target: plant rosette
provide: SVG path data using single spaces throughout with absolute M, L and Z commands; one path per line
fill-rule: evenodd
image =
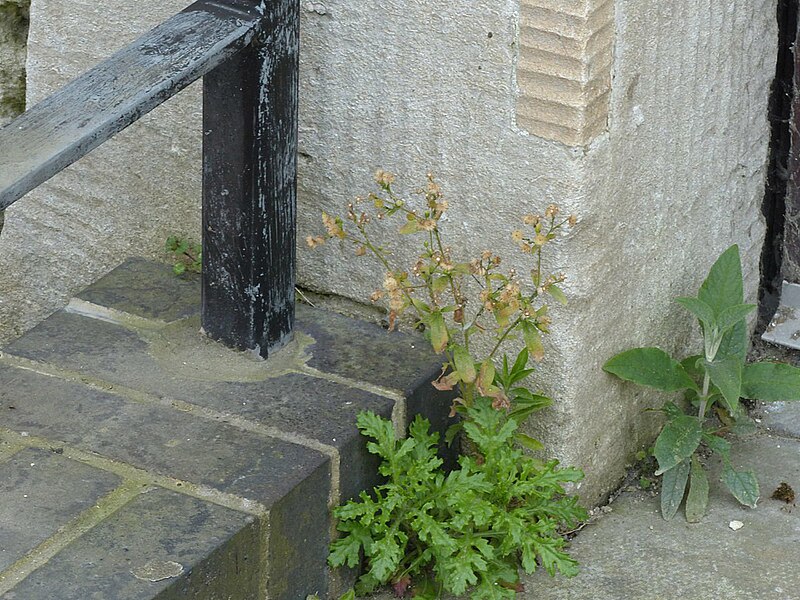
M 480 397 L 467 410 L 469 419 L 463 429 L 477 450 L 476 456 L 460 456 L 459 468 L 445 474 L 441 469 L 442 461 L 436 454 L 439 434 L 429 432 L 429 421 L 417 415 L 406 439 L 397 439 L 392 423 L 370 412 L 359 413 L 357 422 L 362 434 L 371 439 L 366 448 L 382 459 L 379 471 L 388 482 L 333 510 L 342 536 L 332 544 L 329 562 L 332 567 L 367 565 L 356 586 L 345 598 L 368 593 L 388 583 L 402 596 L 413 583 L 415 597 L 424 600 L 439 598 L 443 592 L 460 595 L 469 591 L 472 600 L 513 599 L 521 588 L 518 569 L 532 573 L 540 563 L 551 576 L 558 572 L 570 577 L 577 573 L 577 562 L 564 551 L 565 541 L 558 533 L 560 526 L 571 527 L 589 516 L 577 503 L 577 497 L 567 495 L 562 485 L 580 480 L 584 476 L 578 469 L 558 468 L 556 460 L 542 464 L 514 447 L 513 440 L 518 422 L 492 407 L 492 399 Z
M 684 408 L 669 400 L 662 407 L 666 422 L 656 440 L 653 453 L 658 463 L 657 475 L 662 475 L 661 508 L 663 518 L 672 519 L 685 498 L 685 517 L 690 522 L 700 521 L 705 514 L 709 495 L 709 481 L 699 451 L 704 447 L 722 459 L 722 481 L 741 504 L 755 509 L 760 494 L 758 483 L 753 470 L 736 470 L 731 461 L 729 435 L 754 432 L 755 426 L 740 402 L 741 398 L 764 401 L 800 400 L 800 369 L 789 365 L 771 362 L 747 363 L 748 333 L 746 318 L 756 305 L 744 303 L 741 264 L 738 246 L 732 245 L 717 259 L 695 297 L 680 297 L 675 300 L 697 318 L 703 342 L 703 353 L 689 356 L 680 361 L 656 347 L 635 348 L 616 355 L 603 366 L 604 370 L 624 380 L 664 392 L 684 392 Z M 716 415 L 717 420 L 709 419 L 710 414 Z

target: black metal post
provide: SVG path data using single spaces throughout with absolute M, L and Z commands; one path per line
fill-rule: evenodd
M 296 180 L 299 30 L 299 0 L 274 0 L 260 3 L 265 13 L 263 28 L 252 44 L 205 76 L 203 88 L 203 247 L 202 326 L 207 335 L 233 348 L 254 351 L 264 358 L 291 339 L 294 318 L 296 214 Z

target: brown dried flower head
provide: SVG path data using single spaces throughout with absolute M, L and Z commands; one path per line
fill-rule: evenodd
M 390 186 L 395 180 L 395 175 L 389 172 L 380 169 L 374 174 L 374 179 L 377 184 L 384 188 Z
M 325 240 L 322 236 L 312 236 L 308 235 L 305 239 L 307 245 L 311 248 L 315 248 L 320 245 L 324 244 Z

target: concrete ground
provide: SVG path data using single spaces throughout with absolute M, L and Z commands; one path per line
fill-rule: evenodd
M 574 579 L 552 578 L 541 572 L 523 578 L 525 591 L 517 596 L 525 600 L 799 600 L 800 593 L 800 509 L 771 497 L 776 488 L 784 481 L 800 493 L 800 403 L 782 403 L 761 407 L 757 414 L 760 420 L 758 432 L 734 445 L 732 455 L 737 467 L 747 466 L 756 470 L 762 496 L 755 510 L 739 505 L 719 480 L 720 465 L 713 459 L 708 462 L 713 471 L 708 512 L 701 523 L 688 524 L 683 517 L 683 508 L 672 521 L 664 521 L 660 515 L 658 495 L 631 485 L 574 538 L 569 552 L 581 563 L 581 572 Z M 390 593 L 375 596 L 374 600 L 390 600 Z M 744 526 L 733 531 L 731 521 L 740 521 Z

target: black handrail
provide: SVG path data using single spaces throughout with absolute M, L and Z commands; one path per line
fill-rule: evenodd
M 294 318 L 299 22 L 299 0 L 199 0 L 39 103 L 0 130 L 0 211 L 104 142 L 197 79 L 203 76 L 203 273 L 202 326 L 207 335 L 231 347 L 255 352 L 264 357 L 290 339 Z

